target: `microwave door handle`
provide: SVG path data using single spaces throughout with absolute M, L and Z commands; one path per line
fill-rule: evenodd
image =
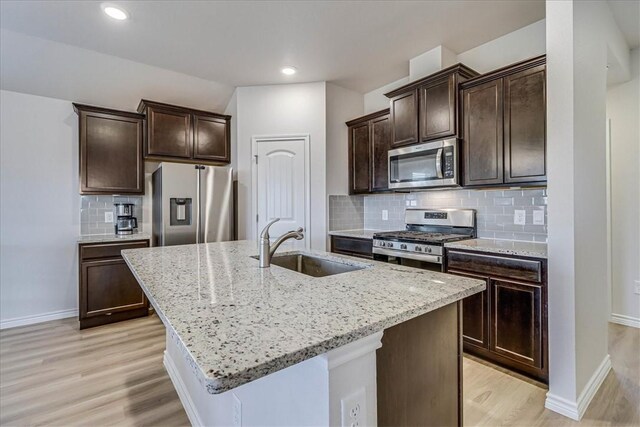
M 443 152 L 443 148 L 439 148 L 437 151 L 436 156 L 436 169 L 437 177 L 441 179 L 444 177 L 443 174 L 443 155 L 442 157 Z

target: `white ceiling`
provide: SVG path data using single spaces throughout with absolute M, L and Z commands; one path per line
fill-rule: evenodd
M 632 49 L 640 46 L 640 1 L 636 0 L 609 0 L 609 5 L 613 15 L 630 48 Z
M 204 1 L 112 1 L 128 10 L 132 18 L 124 22 L 114 21 L 103 14 L 98 1 L 1 1 L 1 27 L 7 29 L 84 48 L 232 86 L 240 86 L 309 81 L 330 81 L 363 93 L 408 75 L 408 60 L 441 44 L 458 53 L 462 52 L 544 18 L 545 0 L 492 1 L 375 1 L 359 2 L 301 1 L 297 2 L 237 1 L 208 2 Z M 284 65 L 294 65 L 300 72 L 292 77 L 283 76 L 279 70 Z

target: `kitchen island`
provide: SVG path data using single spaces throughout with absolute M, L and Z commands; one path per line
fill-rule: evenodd
M 447 380 L 446 373 L 451 372 L 458 399 L 455 407 L 459 408 L 461 346 L 460 341 L 459 300 L 485 289 L 485 283 L 477 280 L 315 251 L 296 252 L 338 264 L 352 271 L 321 277 L 314 277 L 274 265 L 266 270 L 258 267 L 256 242 L 247 241 L 126 250 L 122 255 L 167 329 L 165 365 L 193 425 L 352 425 L 375 425 L 379 420 L 380 400 L 387 409 L 407 402 L 393 402 L 395 396 L 381 396 L 381 380 L 384 384 L 383 391 L 420 386 L 420 372 L 434 372 L 422 385 L 434 385 L 432 402 L 418 402 L 413 406 L 428 407 L 438 403 L 439 380 Z M 426 346 L 435 351 L 423 355 L 424 363 L 416 368 L 417 382 L 404 372 L 419 360 L 410 350 Z M 405 324 L 421 330 L 415 338 L 400 328 Z M 376 362 L 376 354 L 388 365 L 382 366 Z M 387 344 L 383 336 L 388 334 L 394 340 Z M 456 425 L 461 423 L 461 417 L 454 417 Z

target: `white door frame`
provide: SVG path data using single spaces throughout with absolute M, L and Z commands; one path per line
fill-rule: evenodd
M 304 186 L 305 198 L 304 202 L 305 206 L 305 224 L 304 228 L 305 240 L 305 248 L 309 250 L 311 241 L 310 228 L 311 224 L 310 197 L 310 134 L 296 134 L 292 135 L 284 135 L 252 136 L 251 150 L 252 202 L 251 210 L 252 234 L 257 241 L 259 230 L 257 229 L 258 201 L 257 168 L 256 160 L 258 151 L 258 143 L 266 143 L 276 141 L 282 141 L 303 140 L 305 152 L 304 156 L 305 168 L 305 179 Z

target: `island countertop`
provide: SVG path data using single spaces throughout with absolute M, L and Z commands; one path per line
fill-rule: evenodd
M 344 263 L 366 267 L 360 270 L 323 277 L 311 277 L 273 265 L 265 269 L 258 268 L 258 260 L 250 257 L 258 253 L 256 243 L 251 241 L 230 242 L 123 250 L 122 255 L 167 328 L 175 336 L 199 381 L 212 394 L 221 393 L 449 304 L 486 289 L 483 281 L 384 263 L 315 251 L 298 251 Z

